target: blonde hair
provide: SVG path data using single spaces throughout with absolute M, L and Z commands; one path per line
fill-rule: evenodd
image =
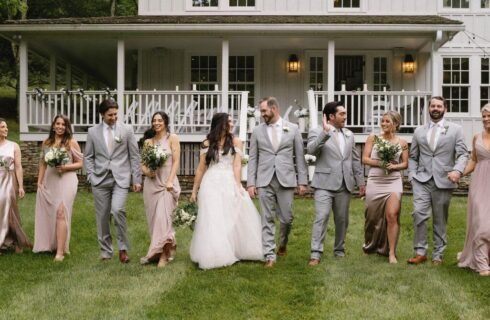
M 481 111 L 482 114 L 484 111 L 490 112 L 490 103 L 485 104 L 482 108 Z
M 395 126 L 395 129 L 396 133 L 400 128 L 401 122 L 401 116 L 398 112 L 391 110 L 384 113 L 383 116 L 388 116 L 391 120 L 394 126 Z

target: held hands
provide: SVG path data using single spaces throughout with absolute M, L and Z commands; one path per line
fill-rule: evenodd
M 386 166 L 386 169 L 389 171 L 395 171 L 399 170 L 398 163 L 397 161 L 393 161 L 389 162 Z
M 297 193 L 301 196 L 302 196 L 306 193 L 307 187 L 308 186 L 303 185 L 299 185 L 297 188 Z
M 454 170 L 448 173 L 448 179 L 453 183 L 459 183 L 459 181 L 461 177 L 461 173 L 459 171 L 455 170 Z
M 60 175 L 63 173 L 68 171 L 66 167 L 64 166 L 66 165 L 60 165 L 55 167 L 57 171 Z
M 133 184 L 132 188 L 133 190 L 133 192 L 140 192 L 142 188 L 141 184 Z
M 361 185 L 360 187 L 359 185 L 359 196 L 361 197 L 365 196 L 366 191 L 366 187 L 365 185 Z
M 330 131 L 334 130 L 334 127 L 328 123 L 328 121 L 325 114 L 323 114 L 322 121 L 323 125 L 323 129 L 325 133 L 329 133 Z
M 255 198 L 257 194 L 257 192 L 255 186 L 251 186 L 247 188 L 247 192 L 248 190 L 249 195 L 251 198 Z

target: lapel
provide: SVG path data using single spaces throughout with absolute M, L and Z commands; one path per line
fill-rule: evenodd
M 95 140 L 98 141 L 100 145 L 102 150 L 106 153 L 106 155 L 110 156 L 107 146 L 104 136 L 104 126 L 103 122 L 99 124 L 99 126 L 96 131 L 97 131 L 96 133 L 98 137 L 99 138 Z
M 422 130 L 420 130 L 421 140 L 428 148 L 430 150 L 431 150 L 427 136 L 428 132 L 430 128 L 430 122 L 431 124 L 430 120 L 429 123 L 425 124 L 422 128 Z
M 291 132 L 287 131 L 284 131 L 284 127 L 288 127 L 291 131 L 291 127 L 288 122 L 286 122 L 283 118 L 282 123 L 282 129 L 281 127 L 282 132 L 281 136 L 281 140 L 279 141 L 278 150 L 280 150 L 282 145 L 283 145 L 283 142 L 286 141 L 286 140 L 285 136 Z
M 439 148 L 439 145 L 441 145 L 441 141 L 444 139 L 445 140 L 449 130 L 449 124 L 445 119 L 442 131 L 443 130 L 445 131 L 444 133 L 441 131 L 435 147 L 434 152 Z M 446 128 L 447 126 L 447 130 Z

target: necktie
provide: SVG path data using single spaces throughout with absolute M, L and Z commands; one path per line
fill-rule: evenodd
M 276 151 L 277 151 L 279 143 L 278 138 L 277 132 L 274 124 L 272 124 L 271 126 L 270 124 L 271 130 L 271 140 L 272 146 L 275 152 Z
M 114 139 L 112 126 L 108 126 L 107 144 L 108 149 L 109 153 L 111 153 L 113 149 Z
M 435 139 L 437 131 L 437 125 L 435 125 L 432 127 L 432 131 L 430 136 L 429 145 L 432 150 L 433 151 L 434 151 L 436 146 L 435 145 Z
M 345 142 L 344 137 L 342 131 L 342 129 L 338 129 L 337 132 L 337 140 L 339 145 L 339 149 L 340 149 L 342 156 L 344 153 Z

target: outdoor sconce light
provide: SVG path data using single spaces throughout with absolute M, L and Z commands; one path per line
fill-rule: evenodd
M 296 54 L 291 54 L 289 57 L 287 64 L 287 68 L 289 73 L 294 73 L 298 72 L 299 68 L 299 62 L 298 58 Z
M 404 73 L 414 73 L 415 71 L 415 63 L 412 55 L 410 54 L 406 54 L 403 62 L 402 67 Z

